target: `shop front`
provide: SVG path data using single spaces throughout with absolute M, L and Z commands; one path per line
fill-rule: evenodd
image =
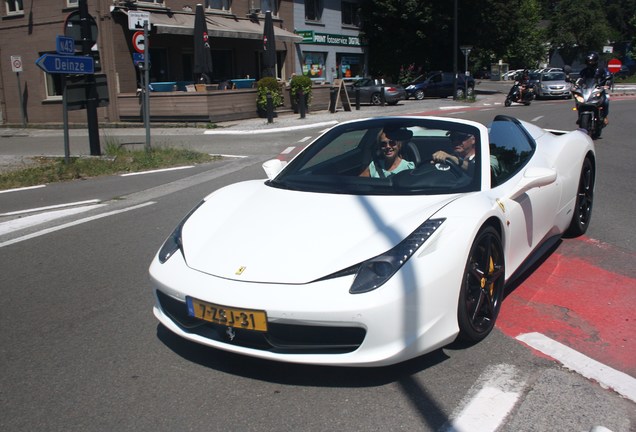
M 310 30 L 296 30 L 297 34 L 302 37 L 302 41 L 298 44 L 298 61 L 296 67 L 296 73 L 308 76 L 314 81 L 330 83 L 335 79 L 353 79 L 365 76 L 367 68 L 367 59 L 364 47 L 359 36 L 321 33 Z

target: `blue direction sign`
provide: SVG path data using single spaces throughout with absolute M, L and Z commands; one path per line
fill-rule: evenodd
M 75 42 L 73 38 L 59 35 L 56 38 L 56 50 L 58 54 L 63 55 L 75 55 Z
M 94 74 L 94 61 L 92 57 L 86 56 L 73 56 L 49 54 L 47 53 L 38 58 L 35 63 L 39 67 L 45 72 L 49 73 L 70 74 Z

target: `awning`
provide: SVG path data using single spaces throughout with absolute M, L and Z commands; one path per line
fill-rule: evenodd
M 243 19 L 230 15 L 226 17 L 217 15 L 206 15 L 208 34 L 211 37 L 249 39 L 263 39 L 264 19 L 257 22 L 251 20 L 247 18 Z M 173 12 L 169 13 L 153 12 L 149 12 L 151 26 L 155 26 L 158 34 L 166 34 L 193 35 L 194 25 L 194 13 L 181 13 Z M 277 27 L 274 28 L 275 36 L 277 41 L 299 43 L 303 40 L 301 36 Z M 123 14 L 128 12 L 124 9 L 119 9 Z

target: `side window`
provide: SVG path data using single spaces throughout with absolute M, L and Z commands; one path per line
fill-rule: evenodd
M 535 147 L 535 143 L 516 122 L 509 120 L 495 120 L 489 127 L 489 136 L 491 159 L 491 170 L 493 186 L 501 184 L 514 175 L 524 166 L 533 154 Z

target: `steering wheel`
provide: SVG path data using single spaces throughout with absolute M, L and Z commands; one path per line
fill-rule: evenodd
M 460 178 L 468 174 L 463 169 L 463 168 L 450 157 L 447 157 L 444 162 L 444 163 L 450 167 L 450 169 L 457 178 Z

